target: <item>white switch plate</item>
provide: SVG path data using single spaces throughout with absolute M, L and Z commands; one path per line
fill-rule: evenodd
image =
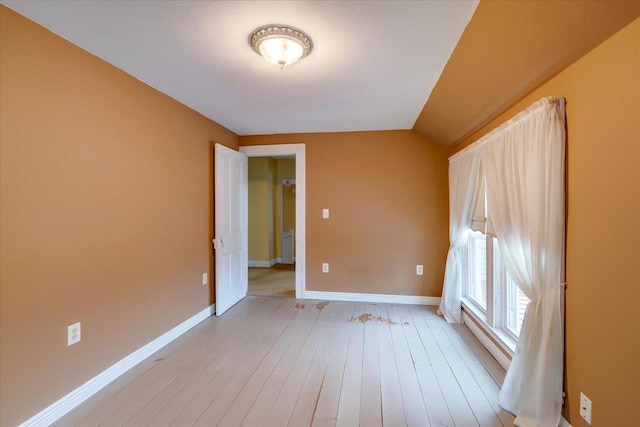
M 208 273 L 203 273 L 202 276 L 202 285 L 206 285 L 208 282 Z
M 80 342 L 81 338 L 81 323 L 79 322 L 72 325 L 68 326 L 68 346 L 70 346 L 79 342 Z
M 327 263 L 323 263 L 322 266 L 322 272 L 325 273 L 329 273 L 329 264 Z
M 590 425 L 591 425 L 592 412 L 592 403 L 590 399 L 586 397 L 583 393 L 580 393 L 580 414 L 585 421 Z
M 423 275 L 423 265 L 416 265 L 416 275 Z
M 322 213 L 323 219 L 325 219 L 329 218 L 329 209 L 325 209 L 327 208 L 323 209 Z

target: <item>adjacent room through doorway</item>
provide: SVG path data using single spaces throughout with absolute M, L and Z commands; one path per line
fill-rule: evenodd
M 295 298 L 295 264 L 276 264 L 271 268 L 257 267 L 249 267 L 248 280 L 248 294 L 256 296 L 273 296 Z
M 248 162 L 248 220 L 249 226 L 248 269 L 248 295 L 295 297 L 295 284 L 296 280 L 295 269 L 296 189 L 295 173 L 296 169 L 294 156 L 282 157 L 249 157 Z

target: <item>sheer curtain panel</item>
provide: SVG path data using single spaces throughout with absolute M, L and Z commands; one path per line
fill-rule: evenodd
M 438 311 L 449 323 L 462 323 L 461 299 L 462 295 L 462 266 L 461 249 L 467 242 L 471 225 L 473 210 L 479 193 L 480 173 L 480 152 L 476 150 L 471 150 L 450 158 L 449 167 L 449 207 L 450 223 L 449 227 L 450 239 L 450 246 L 447 257 L 446 264 L 442 298 Z
M 516 415 L 515 425 L 522 427 L 557 427 L 561 417 L 563 377 L 563 349 L 561 299 L 564 252 L 564 208 L 565 122 L 564 99 L 544 98 L 481 140 L 481 160 L 486 182 L 487 200 L 502 258 L 508 272 L 522 292 L 531 300 L 527 308 L 521 333 L 514 356 L 500 393 L 500 406 Z

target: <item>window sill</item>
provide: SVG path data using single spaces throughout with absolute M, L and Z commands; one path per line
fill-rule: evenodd
M 515 351 L 517 342 L 513 338 L 503 331 L 488 325 L 485 314 L 477 308 L 474 303 L 463 298 L 462 303 L 463 311 L 472 318 L 486 336 L 492 340 L 511 360 Z

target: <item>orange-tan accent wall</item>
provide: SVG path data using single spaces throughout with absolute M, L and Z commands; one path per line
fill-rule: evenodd
M 240 137 L 240 145 L 257 145 L 287 143 L 306 143 L 306 290 L 428 296 L 440 297 L 448 243 L 447 151 L 413 131 L 381 131 L 376 132 L 328 133 L 259 136 Z M 320 269 L 323 262 L 330 263 L 330 274 L 323 274 Z M 417 264 L 424 264 L 424 275 L 418 277 L 415 273 Z M 322 208 L 330 208 L 330 219 L 322 219 Z
M 274 244 L 277 258 L 282 258 L 282 233 L 287 232 L 292 229 L 295 230 L 295 193 L 293 193 L 295 186 L 287 187 L 282 185 L 282 179 L 295 179 L 295 159 L 288 159 L 277 159 L 277 180 L 274 195 L 274 225 L 275 235 Z M 295 256 L 295 246 L 294 248 L 294 258 Z
M 248 261 L 269 262 L 275 257 L 274 233 L 275 203 L 277 164 L 275 159 L 267 157 L 253 157 L 248 159 Z
M 584 392 L 593 402 L 593 426 L 600 427 L 637 425 L 640 376 L 640 343 L 638 326 L 640 322 L 640 163 L 640 17 L 537 89 L 454 149 L 452 153 L 468 145 L 544 96 L 561 96 L 567 98 L 568 164 L 567 196 L 568 200 L 567 241 L 566 348 L 566 385 L 569 400 L 563 413 L 574 427 L 588 427 L 579 414 L 579 393 Z
M 0 330 L 0 425 L 11 426 L 24 421 L 134 351 L 209 306 L 212 289 L 201 284 L 202 273 L 211 272 L 212 140 L 237 149 L 238 136 L 136 79 L 0 5 L 0 233 Z M 67 326 L 80 321 L 82 325 L 82 342 L 67 348 Z

